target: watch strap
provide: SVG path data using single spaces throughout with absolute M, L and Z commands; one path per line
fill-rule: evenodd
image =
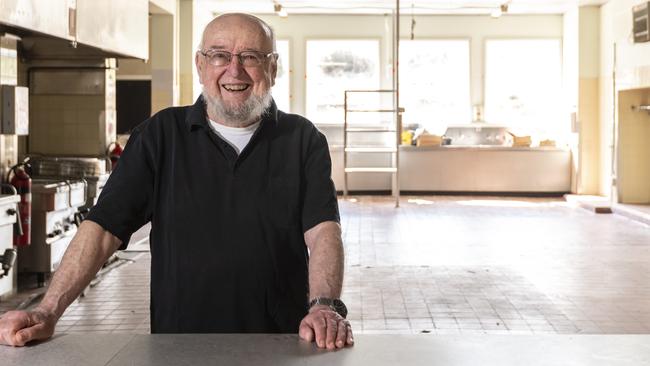
M 320 305 L 324 305 L 330 307 L 330 309 L 342 316 L 345 319 L 347 315 L 347 308 L 343 302 L 339 299 L 335 299 L 324 297 L 316 297 L 310 301 L 309 306 L 310 310 L 313 306 Z

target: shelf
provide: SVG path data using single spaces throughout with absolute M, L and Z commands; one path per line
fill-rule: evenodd
M 357 167 L 353 168 L 346 168 L 344 169 L 345 173 L 395 173 L 397 172 L 397 168 L 391 167 Z
M 382 89 L 384 90 L 345 90 L 344 95 L 343 156 L 344 187 L 343 192 L 346 197 L 348 193 L 348 173 L 390 173 L 392 177 L 392 191 L 395 198 L 395 207 L 399 207 L 399 152 L 398 148 L 401 132 L 401 114 L 405 111 L 396 104 L 396 97 L 390 105 L 382 101 L 377 100 L 371 103 L 359 104 L 355 103 L 353 107 L 349 102 L 349 93 L 397 93 L 396 90 Z M 349 153 L 379 153 L 390 154 L 391 163 L 386 163 L 391 166 L 367 167 L 349 167 Z M 395 133 L 395 138 L 392 142 L 386 141 L 373 143 L 379 145 L 374 147 L 372 142 L 360 142 L 357 146 L 349 141 L 350 133 L 357 133 L 354 137 L 363 137 L 362 133 Z M 364 116 L 375 119 L 372 123 L 364 122 L 350 123 L 354 113 L 379 113 L 377 114 L 365 114 Z M 387 113 L 395 114 L 389 123 L 385 123 Z M 369 134 L 368 136 L 378 136 Z
M 383 113 L 388 112 L 397 112 L 397 110 L 393 109 L 350 109 L 346 110 L 347 113 L 354 112 L 379 112 Z
M 369 128 L 349 128 L 345 131 L 348 132 L 396 132 L 396 130 L 395 129 Z
M 345 152 L 358 153 L 393 153 L 397 152 L 397 148 L 393 147 L 347 147 L 349 148 L 345 148 Z

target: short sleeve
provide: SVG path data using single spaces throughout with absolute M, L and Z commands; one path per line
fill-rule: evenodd
M 302 211 L 302 229 L 304 233 L 321 222 L 330 221 L 340 222 L 340 219 L 335 187 L 331 177 L 331 160 L 327 141 L 324 135 L 311 124 L 311 130 L 308 134 L 304 162 L 304 188 L 303 186 L 304 197 Z
M 87 219 L 97 223 L 122 241 L 121 250 L 126 248 L 132 234 L 151 219 L 154 179 L 155 145 L 152 138 L 146 134 L 145 126 L 151 121 L 147 121 L 134 130 L 119 160 L 115 170 L 111 174 L 99 197 L 97 204 L 91 210 Z

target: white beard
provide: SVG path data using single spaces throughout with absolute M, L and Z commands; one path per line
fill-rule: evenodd
M 251 94 L 248 99 L 241 104 L 236 106 L 227 104 L 221 99 L 210 96 L 203 87 L 202 95 L 206 104 L 208 115 L 212 116 L 218 120 L 214 122 L 219 122 L 231 127 L 245 127 L 260 120 L 263 113 L 271 104 L 272 98 L 270 90 L 265 93 L 261 96 Z

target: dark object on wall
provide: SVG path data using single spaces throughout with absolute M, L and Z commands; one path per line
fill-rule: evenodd
M 641 4 L 640 4 L 633 7 L 633 26 L 634 42 L 637 43 L 647 42 L 650 41 L 650 18 L 649 16 L 650 2 L 646 2 Z
M 151 80 L 117 80 L 116 95 L 117 134 L 129 134 L 132 128 L 133 128 L 151 116 Z

